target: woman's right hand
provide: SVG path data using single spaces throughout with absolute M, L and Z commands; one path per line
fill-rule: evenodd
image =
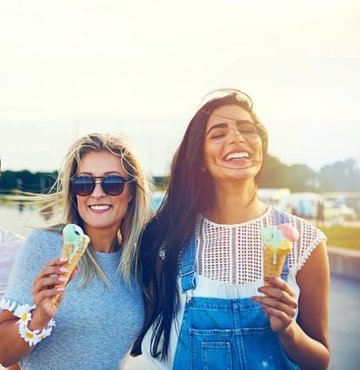
M 53 303 L 52 299 L 56 296 L 60 294 L 59 300 L 61 303 L 64 293 L 64 286 L 67 280 L 64 276 L 69 270 L 63 266 L 68 260 L 64 258 L 58 258 L 48 262 L 44 268 L 39 273 L 33 282 L 33 288 L 32 292 L 33 298 L 36 308 L 33 314 L 34 319 L 45 326 L 56 314 L 59 304 Z

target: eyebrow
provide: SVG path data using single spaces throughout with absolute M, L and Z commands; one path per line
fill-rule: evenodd
M 206 134 L 207 135 L 214 129 L 220 128 L 224 128 L 228 127 L 228 123 L 224 122 L 220 122 L 220 123 L 215 124 L 209 128 L 209 129 Z M 252 121 L 248 120 L 232 120 L 235 121 L 236 125 L 249 124 L 254 125 L 254 123 Z
M 116 171 L 112 171 L 106 172 L 101 176 L 100 177 L 112 174 L 117 174 L 121 176 L 120 172 L 119 172 L 115 170 Z M 78 175 L 84 175 L 93 176 L 95 175 L 91 172 L 83 171 L 78 173 L 80 174 Z

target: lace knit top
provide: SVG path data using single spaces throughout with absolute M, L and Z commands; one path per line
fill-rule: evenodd
M 196 289 L 192 292 L 194 296 L 221 298 L 230 299 L 251 297 L 260 293 L 256 290 L 263 285 L 263 244 L 260 237 L 260 229 L 267 226 L 276 225 L 274 208 L 269 207 L 265 213 L 256 219 L 241 224 L 216 224 L 199 214 L 196 226 L 195 237 L 197 252 L 196 281 Z M 289 271 L 288 284 L 299 295 L 299 288 L 296 283 L 296 274 L 302 267 L 314 249 L 323 240 L 327 239 L 322 232 L 309 222 L 295 216 L 289 215 L 289 221 L 299 232 L 300 236 L 297 242 L 293 244 L 293 248 L 289 258 Z M 170 345 L 168 361 L 164 362 L 152 357 L 150 353 L 150 345 L 153 328 L 149 329 L 142 342 L 142 351 L 143 355 L 135 359 L 129 359 L 125 370 L 132 370 L 136 368 L 166 370 L 172 368 L 177 344 L 178 336 L 182 321 L 186 296 L 180 292 L 179 310 L 177 316 L 173 322 L 170 338 Z
M 198 251 L 198 274 L 210 280 L 226 283 L 235 284 L 245 284 L 250 283 L 262 278 L 263 274 L 263 244 L 260 237 L 260 230 L 264 227 L 275 225 L 275 217 L 273 208 L 269 207 L 265 214 L 255 219 L 245 223 L 228 225 L 215 223 L 201 216 L 198 217 L 196 229 L 196 239 Z M 300 236 L 297 242 L 293 246 L 292 252 L 289 257 L 289 269 L 296 273 L 302 267 L 314 248 L 320 241 L 325 239 L 324 234 L 310 223 L 305 220 L 289 214 L 291 224 L 299 231 Z

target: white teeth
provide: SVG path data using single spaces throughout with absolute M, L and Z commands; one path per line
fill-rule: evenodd
M 245 158 L 249 158 L 249 153 L 245 152 L 233 152 L 235 153 L 231 153 L 226 156 L 226 160 L 237 159 Z
M 108 205 L 94 205 L 90 206 L 90 209 L 97 211 L 100 211 L 107 210 L 111 207 Z

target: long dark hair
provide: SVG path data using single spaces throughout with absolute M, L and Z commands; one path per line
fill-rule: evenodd
M 222 95 L 210 99 L 199 109 L 190 122 L 180 145 L 173 159 L 168 187 L 163 203 L 146 227 L 141 244 L 141 264 L 143 272 L 143 283 L 148 292 L 147 298 L 152 309 L 145 322 L 143 330 L 139 338 L 140 343 L 147 330 L 154 324 L 154 331 L 151 342 L 151 356 L 166 359 L 168 354 L 171 326 L 177 312 L 179 299 L 176 281 L 178 273 L 178 260 L 180 251 L 186 247 L 195 229 L 197 215 L 212 205 L 214 191 L 211 179 L 207 171 L 203 171 L 204 161 L 203 149 L 206 126 L 210 115 L 216 108 L 226 105 L 238 105 L 250 113 L 262 142 L 263 158 L 266 158 L 268 143 L 267 131 L 257 118 L 253 111 L 252 99 L 241 91 L 230 89 L 225 89 L 214 92 Z M 159 256 L 159 250 L 166 256 L 162 262 Z M 158 348 L 162 335 L 164 339 L 162 349 Z M 262 167 L 254 180 L 258 183 Z

